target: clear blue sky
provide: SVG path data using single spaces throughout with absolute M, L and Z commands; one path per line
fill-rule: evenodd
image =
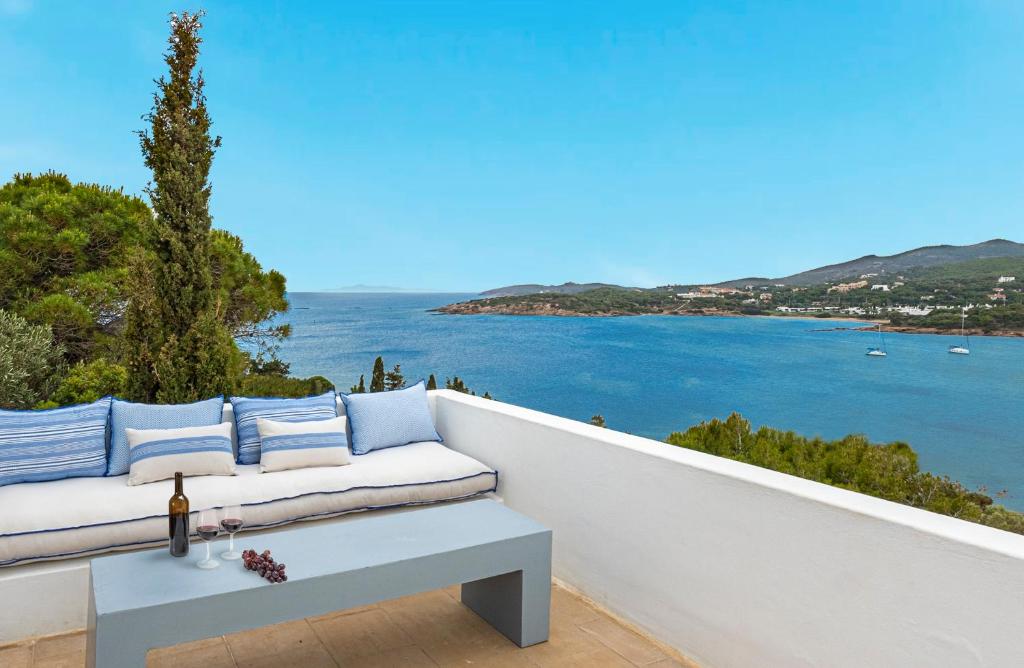
M 642 285 L 720 280 L 749 275 L 780 275 L 869 253 L 890 253 L 932 243 L 971 243 L 999 236 L 1024 241 L 1024 3 L 1016 1 L 812 2 L 464 2 L 314 3 L 208 2 L 203 62 L 214 129 L 225 138 L 212 172 L 214 224 L 239 234 L 264 265 L 285 272 L 291 290 L 317 290 L 358 283 L 444 290 L 476 290 L 517 282 L 606 281 Z M 163 67 L 167 11 L 191 4 L 0 1 L 0 175 L 53 169 L 139 193 L 148 179 L 134 135 Z

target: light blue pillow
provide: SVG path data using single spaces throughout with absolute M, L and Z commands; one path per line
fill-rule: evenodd
M 211 426 L 222 422 L 224 398 L 220 396 L 210 399 L 188 404 L 175 404 L 163 405 L 135 403 L 114 399 L 111 408 L 110 452 L 106 475 L 111 476 L 123 475 L 129 473 L 130 462 L 129 447 L 125 432 L 125 428 L 140 429 L 166 429 Z
M 23 482 L 37 482 L 76 477 L 88 477 L 103 476 L 106 469 L 106 429 L 111 403 L 110 397 L 104 397 L 96 402 L 49 410 L 27 411 L 0 410 L 0 486 Z
M 337 417 L 336 393 L 332 390 L 321 395 L 297 399 L 231 397 L 238 440 L 238 464 L 255 464 L 260 462 L 260 437 L 256 419 L 261 418 L 276 421 L 296 422 L 329 419 Z
M 385 392 L 342 395 L 352 432 L 352 451 L 354 455 L 363 455 L 372 451 L 417 442 L 442 440 L 435 428 L 429 409 L 424 382 L 422 380 L 415 385 L 404 389 Z

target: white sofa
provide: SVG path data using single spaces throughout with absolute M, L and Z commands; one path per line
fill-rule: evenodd
M 257 465 L 238 466 L 238 476 L 203 476 L 184 479 L 191 510 L 242 504 L 246 530 L 266 528 L 302 520 L 317 519 L 357 511 L 466 498 L 495 490 L 498 473 L 486 466 L 439 443 L 428 442 L 387 449 L 352 458 L 351 465 L 259 473 Z M 128 487 L 126 477 L 78 478 L 0 487 L 0 567 L 36 561 L 58 559 L 166 544 L 168 535 L 167 502 L 173 491 L 173 480 Z
M 259 473 L 257 465 L 239 465 L 237 476 L 202 476 L 185 478 L 185 491 L 192 511 L 241 504 L 246 530 L 265 529 L 298 521 L 324 518 L 360 511 L 464 499 L 496 490 L 497 472 L 478 461 L 435 442 L 423 442 L 353 456 L 351 465 Z M 167 544 L 167 502 L 173 491 L 173 480 L 128 487 L 126 475 L 110 477 L 73 478 L 46 482 L 14 484 L 0 487 L 0 568 L 48 560 L 67 559 L 113 551 Z M 229 403 L 224 410 L 224 421 L 234 423 Z M 339 401 L 339 414 L 345 413 Z

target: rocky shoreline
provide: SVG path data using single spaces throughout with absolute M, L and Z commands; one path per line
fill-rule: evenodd
M 431 312 L 452 315 L 499 315 L 577 317 L 626 317 L 652 315 L 663 315 L 701 317 L 717 316 L 724 317 L 784 318 L 788 319 L 819 320 L 823 322 L 866 321 L 882 325 L 883 332 L 930 334 L 953 336 L 959 335 L 958 331 L 923 326 L 905 325 L 893 326 L 886 320 L 833 316 L 826 318 L 816 318 L 807 315 L 759 314 L 749 314 L 710 308 L 698 312 L 682 309 L 652 309 L 644 311 L 611 310 L 606 312 L 586 313 L 556 307 L 550 304 L 489 304 L 471 301 L 452 304 L 432 309 Z M 986 332 L 979 329 L 968 328 L 966 334 L 973 336 L 1024 337 L 1024 331 L 1011 330 Z M 875 331 L 875 325 L 842 327 L 824 327 L 813 331 Z

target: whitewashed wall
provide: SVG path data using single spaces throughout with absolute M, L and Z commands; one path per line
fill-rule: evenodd
M 448 445 L 499 469 L 499 493 L 508 505 L 554 529 L 555 575 L 613 611 L 706 666 L 1024 666 L 1024 537 L 992 529 L 711 456 L 513 406 L 441 390 L 431 394 L 438 426 Z

